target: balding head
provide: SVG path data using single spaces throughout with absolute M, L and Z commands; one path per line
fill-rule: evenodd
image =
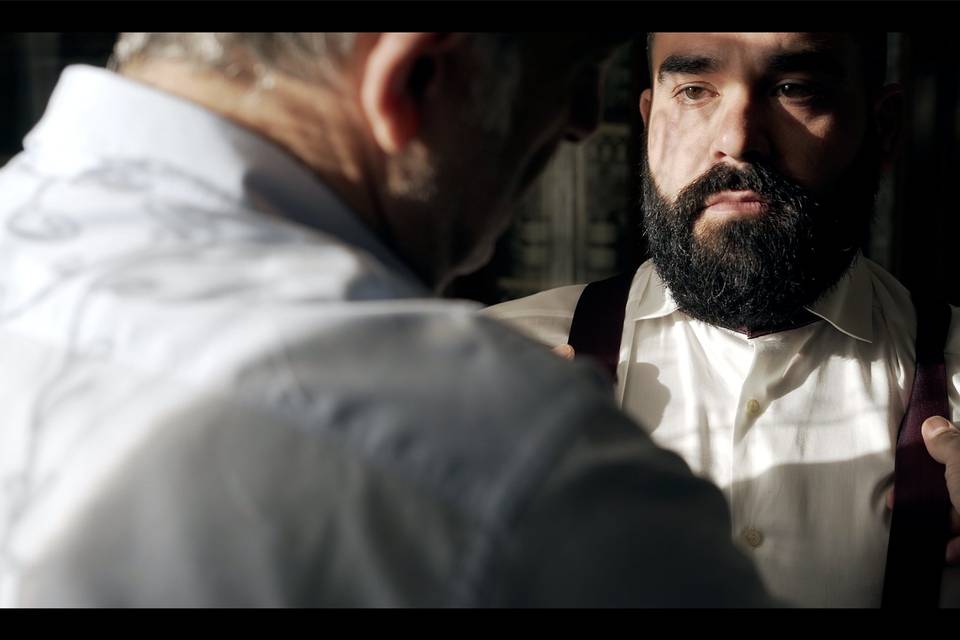
M 509 213 L 562 140 L 581 140 L 598 125 L 601 68 L 617 46 L 626 42 L 629 35 L 449 33 L 265 34 L 123 34 L 116 48 L 113 65 L 130 77 L 190 99 L 268 137 L 305 163 L 428 283 L 441 288 L 452 277 L 480 266 L 491 255 L 495 240 L 509 223 Z

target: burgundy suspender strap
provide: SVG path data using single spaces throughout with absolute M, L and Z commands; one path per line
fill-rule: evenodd
M 949 517 L 951 506 L 944 477 L 945 467 L 934 460 L 928 453 L 922 439 L 921 426 L 924 420 L 935 415 L 949 417 L 944 351 L 951 315 L 950 305 L 913 297 L 917 315 L 916 372 L 908 408 L 900 427 L 895 456 L 895 500 L 890 530 L 882 603 L 885 608 L 935 608 L 939 606 L 940 589 L 945 560 L 945 547 L 949 537 Z
M 568 340 L 568 344 L 575 350 L 575 357 L 591 357 L 598 361 L 615 382 L 627 299 L 635 272 L 630 272 L 588 284 L 582 292 L 575 309 Z

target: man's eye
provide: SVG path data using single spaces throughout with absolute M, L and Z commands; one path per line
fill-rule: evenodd
M 705 87 L 693 85 L 695 86 L 688 86 L 681 89 L 678 94 L 682 101 L 688 103 L 700 102 L 709 97 L 710 91 Z
M 806 100 L 819 95 L 814 86 L 798 83 L 785 83 L 775 87 L 775 95 L 792 100 Z

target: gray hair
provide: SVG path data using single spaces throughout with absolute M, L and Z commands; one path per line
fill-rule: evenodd
M 306 80 L 334 80 L 339 67 L 353 49 L 355 33 L 121 33 L 107 67 L 120 71 L 125 65 L 147 59 L 156 58 L 180 61 L 218 70 L 228 75 L 252 74 L 259 81 L 263 81 L 273 71 L 279 71 Z
M 228 77 L 254 81 L 257 91 L 272 89 L 274 74 L 287 74 L 308 82 L 329 85 L 337 90 L 345 78 L 344 69 L 353 52 L 357 34 L 349 33 L 123 33 L 116 44 L 108 66 L 115 71 L 123 71 L 125 66 L 153 60 L 170 60 L 217 72 Z M 513 122 L 518 93 L 524 78 L 520 42 L 511 34 L 470 34 L 465 43 L 468 51 L 466 94 L 462 96 L 464 107 L 453 111 L 449 117 L 459 119 L 466 128 L 478 128 L 489 135 L 479 137 L 491 144 L 508 138 Z M 411 145 L 387 167 L 386 182 L 392 192 L 411 201 L 435 203 L 446 174 L 455 166 L 462 173 L 466 170 L 457 163 L 457 140 L 446 140 L 444 153 L 433 152 L 419 142 Z M 444 207 L 452 207 L 457 203 L 447 203 Z
M 108 63 L 110 70 L 119 71 L 126 65 L 150 59 L 175 60 L 218 71 L 230 77 L 248 76 L 264 89 L 270 86 L 272 72 L 286 73 L 303 80 L 336 85 L 340 77 L 338 72 L 352 51 L 356 33 L 244 33 L 121 33 Z M 472 34 L 470 45 L 480 57 L 485 73 L 471 83 L 472 99 L 482 107 L 476 115 L 482 127 L 501 133 L 508 127 L 513 98 L 520 84 L 520 71 L 514 39 L 505 34 Z

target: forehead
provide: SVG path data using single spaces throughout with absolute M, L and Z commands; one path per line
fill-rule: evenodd
M 855 64 L 856 48 L 852 38 L 848 34 L 836 33 L 811 33 L 787 32 L 783 33 L 658 33 L 653 35 L 649 54 L 655 79 L 662 72 L 661 67 L 665 61 L 673 62 L 678 60 L 699 58 L 711 64 L 699 66 L 714 71 L 722 71 L 738 65 L 763 69 L 769 66 L 789 62 L 800 66 L 805 62 L 826 67 L 835 66 L 834 72 L 850 73 Z M 668 63 L 667 68 L 676 68 Z

